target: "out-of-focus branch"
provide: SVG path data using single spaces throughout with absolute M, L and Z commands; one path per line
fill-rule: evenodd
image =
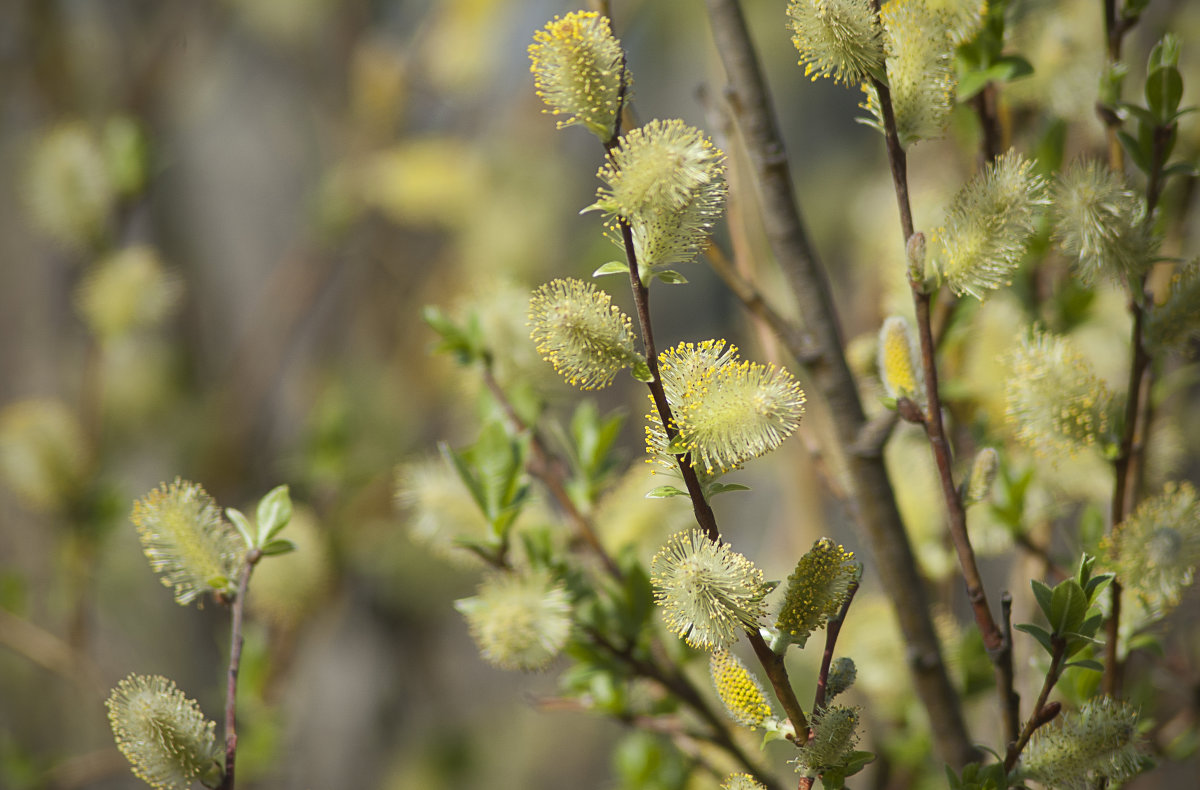
M 707 0 L 711 26 L 728 80 L 727 94 L 734 120 L 750 159 L 759 196 L 765 233 L 819 354 L 810 366 L 814 382 L 830 410 L 839 447 L 829 447 L 829 453 L 844 469 L 851 486 L 849 506 L 892 600 L 908 649 L 916 693 L 928 711 L 938 754 L 956 768 L 976 758 L 962 715 L 960 701 L 948 676 L 933 626 L 921 578 L 896 505 L 892 487 L 881 458 L 856 455 L 847 451 L 856 441 L 866 421 L 855 383 L 845 358 L 839 321 L 827 276 L 818 261 L 801 220 L 793 192 L 789 164 L 757 59 L 739 4 L 734 0 Z
M 710 243 L 705 254 L 713 269 L 746 310 L 770 329 L 788 352 L 798 363 L 807 366 L 817 361 L 819 353 L 810 337 L 797 326 L 777 312 L 766 300 L 758 289 L 738 273 L 722 249 L 716 243 Z

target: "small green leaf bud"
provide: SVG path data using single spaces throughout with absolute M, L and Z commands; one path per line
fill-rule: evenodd
M 831 662 L 826 682 L 826 700 L 829 701 L 852 686 L 857 676 L 855 662 L 850 657 L 840 657 Z

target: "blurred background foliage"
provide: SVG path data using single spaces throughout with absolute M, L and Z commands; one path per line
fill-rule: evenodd
M 431 498 L 461 527 L 474 517 L 436 459 L 436 443 L 470 444 L 489 405 L 479 380 L 434 355 L 420 308 L 436 303 L 455 316 L 474 310 L 501 354 L 497 372 L 508 389 L 550 403 L 549 418 L 564 420 L 573 397 L 536 356 L 523 324 L 529 288 L 553 276 L 584 276 L 613 255 L 594 218 L 575 216 L 593 197 L 602 150 L 582 131 L 556 132 L 533 93 L 525 50 L 533 30 L 574 6 L 548 0 L 10 0 L 0 5 L 0 788 L 140 787 L 113 745 L 101 702 L 127 672 L 167 674 L 217 719 L 227 627 L 222 609 L 180 610 L 148 569 L 127 518 L 132 500 L 178 475 L 201 483 L 222 506 L 243 507 L 284 481 L 302 507 L 288 532 L 301 551 L 264 564 L 254 580 L 244 673 L 239 777 L 247 787 L 512 788 L 680 788 L 687 780 L 681 758 L 649 734 L 631 734 L 595 715 L 537 710 L 554 676 L 502 673 L 483 664 L 451 602 L 473 592 L 478 569 L 448 561 L 418 499 Z M 857 96 L 827 83 L 810 84 L 797 69 L 780 2 L 746 2 L 787 135 L 802 205 L 838 292 L 851 349 L 868 375 L 881 317 L 910 311 L 883 148 L 874 132 L 855 124 Z M 1053 329 L 1070 331 L 1109 381 L 1121 381 L 1127 317 L 1115 290 L 1085 296 L 1063 287 L 1065 269 L 969 311 L 971 331 L 950 335 L 946 389 L 975 411 L 959 419 L 983 435 L 1001 422 L 1004 384 L 995 362 L 1036 303 Z M 1013 39 L 1037 71 L 1005 95 L 1018 146 L 1032 150 L 1061 119 L 1070 155 L 1104 145 L 1092 107 L 1101 48 L 1097 2 L 1019 3 Z M 614 2 L 614 29 L 629 52 L 639 116 L 682 119 L 722 136 L 703 99 L 723 85 L 701 4 L 677 0 Z M 801 437 L 742 477 L 756 492 L 716 503 L 744 553 L 780 579 L 814 538 L 825 533 L 855 549 L 842 512 L 822 493 L 808 453 L 822 418 L 812 409 Z M 927 759 L 918 711 L 905 689 L 890 612 L 869 583 L 848 621 L 841 646 L 857 660 L 870 720 L 917 725 L 872 748 L 895 766 Z M 639 387 L 621 385 L 598 396 L 600 409 L 629 415 L 617 442 L 632 471 L 605 501 L 599 521 L 611 545 L 639 544 L 642 558 L 689 515 L 678 500 L 646 503 Z M 759 358 L 778 357 L 703 264 L 686 269 L 691 286 L 655 290 L 660 344 L 727 336 Z M 928 451 L 920 437 L 902 430 L 888 449 L 923 568 L 960 605 Z M 974 118 L 962 107 L 947 141 L 917 145 L 909 161 L 918 225 L 935 222 L 941 206 L 976 165 Z M 1003 489 L 1050 533 L 1066 499 L 1105 502 L 1107 465 L 1041 466 L 1035 487 L 1022 476 L 1037 460 L 1014 456 Z M 1184 43 L 1185 85 L 1200 85 L 1200 9 L 1186 2 L 1155 2 L 1128 48 L 1144 54 L 1167 18 Z M 1003 517 L 972 516 L 994 585 L 1040 573 L 1036 561 L 1015 560 Z M 1195 480 L 1199 411 L 1176 407 L 1161 468 Z M 965 689 L 989 685 L 983 651 L 948 608 L 942 619 Z M 1195 203 L 1175 197 L 1168 254 L 1197 247 Z M 1155 683 L 1200 685 L 1200 648 L 1193 635 L 1174 677 Z M 755 207 L 735 181 L 731 217 L 752 217 Z M 1178 147 L 1193 160 L 1200 145 L 1193 131 Z M 1196 384 L 1186 380 L 1175 395 L 1194 403 Z M 397 466 L 404 470 L 400 509 L 393 498 Z M 772 295 L 773 271 L 753 272 Z M 1176 617 L 1195 619 L 1195 597 Z

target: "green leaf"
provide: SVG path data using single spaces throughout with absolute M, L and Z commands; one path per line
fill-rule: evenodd
M 1044 629 L 1031 623 L 1023 623 L 1013 626 L 1018 630 L 1022 631 L 1034 637 L 1042 646 L 1048 654 L 1053 654 L 1053 647 L 1050 634 Z
M 1094 603 L 1099 595 L 1109 584 L 1114 579 L 1114 574 L 1110 573 L 1104 573 L 1089 579 L 1084 589 L 1090 603 Z
M 272 556 L 285 554 L 296 550 L 296 546 L 292 541 L 284 539 L 278 539 L 268 543 L 261 549 L 263 556 Z
M 718 482 L 714 482 L 706 489 L 706 496 L 711 497 L 723 493 L 733 491 L 745 491 L 752 490 L 747 485 L 733 483 L 727 484 Z
M 1195 164 L 1188 162 L 1177 162 L 1164 168 L 1163 175 L 1168 176 L 1195 177 L 1200 174 L 1200 169 Z
M 233 508 L 227 508 L 225 512 L 227 517 L 236 528 L 245 541 L 247 548 L 252 548 L 256 545 L 253 535 L 254 529 L 244 514 L 238 510 Z
M 443 441 L 439 446 L 441 453 L 451 464 L 479 509 L 487 516 L 488 511 L 488 504 L 483 488 L 472 467 L 464 456 L 451 448 Z
M 606 263 L 595 270 L 591 276 L 598 277 L 617 274 L 628 274 L 629 270 L 628 264 L 624 262 L 615 260 Z
M 647 363 L 644 359 L 640 359 L 631 367 L 631 374 L 635 380 L 645 383 L 651 383 L 655 380 Z
M 956 93 L 959 103 L 968 100 L 984 88 L 990 82 L 1010 82 L 1033 73 L 1034 69 L 1028 60 L 1018 55 L 1008 55 L 997 58 L 988 68 L 965 70 L 960 75 Z
M 1183 94 L 1183 81 L 1178 69 L 1172 66 L 1164 66 L 1153 70 L 1147 76 L 1145 86 L 1145 93 L 1148 107 L 1162 125 L 1168 123 L 1178 109 Z
M 263 547 L 271 541 L 289 522 L 292 516 L 293 508 L 287 484 L 278 486 L 272 490 L 260 500 L 256 510 L 258 540 L 255 545 Z
M 1031 586 L 1039 607 L 1048 620 L 1050 618 L 1052 591 L 1047 585 L 1037 580 L 1031 580 Z
M 1066 664 L 1066 668 L 1077 667 L 1102 672 L 1104 671 L 1104 666 L 1100 663 L 1091 659 L 1083 659 Z
M 1131 159 L 1138 168 L 1144 172 L 1149 172 L 1151 167 L 1149 153 L 1143 151 L 1137 141 L 1129 134 L 1123 131 L 1118 131 L 1117 136 Z
M 659 499 L 677 496 L 688 496 L 687 492 L 683 491 L 676 487 L 669 485 L 663 485 L 653 489 L 646 494 L 646 498 Z
M 1095 636 L 1103 622 L 1103 615 L 1096 613 L 1085 619 L 1078 629 L 1078 633 L 1082 636 L 1090 639 Z
M 688 280 L 681 274 L 673 270 L 655 270 L 652 274 L 653 279 L 657 279 L 665 284 L 673 285 L 682 284 L 687 284 Z
M 440 342 L 434 347 L 435 352 L 452 353 L 461 364 L 467 364 L 484 356 L 484 345 L 482 339 L 482 331 L 479 325 L 477 316 L 471 314 L 465 327 L 461 327 L 453 321 L 441 310 L 435 306 L 426 306 L 422 312 L 423 320 L 440 336 Z
M 1053 590 L 1051 601 L 1049 619 L 1053 634 L 1061 634 L 1076 632 L 1083 621 L 1089 604 L 1087 598 L 1078 582 L 1074 579 L 1066 579 L 1058 584 Z

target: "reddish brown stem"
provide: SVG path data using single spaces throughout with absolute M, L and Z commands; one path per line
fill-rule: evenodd
M 965 506 L 953 479 L 952 454 L 943 421 L 931 313 L 931 298 L 920 281 L 910 280 L 925 379 L 926 408 L 924 425 L 938 472 L 947 513 L 947 527 L 957 555 L 976 623 L 993 664 L 996 684 L 1002 705 L 1007 705 L 1006 698 L 1012 688 L 1010 673 L 1007 677 L 1004 668 L 1005 655 L 1011 650 L 992 614 L 967 530 Z M 903 241 L 906 245 L 915 232 L 908 189 L 906 155 L 899 138 L 888 86 L 876 78 L 872 78 L 883 117 L 886 145 L 900 217 Z M 873 2 L 877 13 L 879 2 Z
M 848 591 L 847 596 L 835 618 L 829 621 L 826 626 L 826 640 L 818 677 L 818 681 L 812 709 L 814 713 L 825 706 L 827 691 L 827 683 L 837 638 L 850 606 L 859 586 L 858 582 L 854 582 Z
M 1011 772 L 1023 750 L 1029 741 L 1036 729 L 1052 720 L 1053 716 L 1049 714 L 1047 703 L 1048 697 L 1062 673 L 1066 644 L 1066 640 L 1058 636 L 1052 636 L 1052 660 L 1040 693 L 1034 708 L 1016 740 L 1008 745 L 1004 762 L 1005 772 Z
M 847 499 L 855 527 L 871 551 L 873 561 L 893 599 L 894 610 L 908 648 L 909 667 L 917 693 L 929 715 L 938 753 L 956 768 L 978 757 L 963 720 L 959 698 L 949 679 L 931 619 L 922 580 L 897 509 L 891 481 L 880 456 L 856 455 L 849 450 L 859 438 L 866 421 L 856 383 L 846 360 L 838 315 L 827 275 L 809 239 L 795 197 L 791 169 L 760 66 L 739 4 L 734 0 L 707 0 L 712 32 L 726 72 L 730 110 L 746 152 L 757 191 L 765 235 L 818 352 L 810 370 L 814 389 L 828 407 L 836 438 L 827 446 L 847 485 Z
M 224 727 L 225 727 L 225 766 L 222 781 L 217 790 L 235 790 L 235 767 L 238 738 L 236 728 L 236 696 L 241 657 L 244 639 L 243 632 L 243 618 L 250 577 L 254 567 L 263 555 L 260 549 L 253 549 L 246 555 L 239 578 L 236 596 L 232 603 L 231 644 L 227 680 Z

